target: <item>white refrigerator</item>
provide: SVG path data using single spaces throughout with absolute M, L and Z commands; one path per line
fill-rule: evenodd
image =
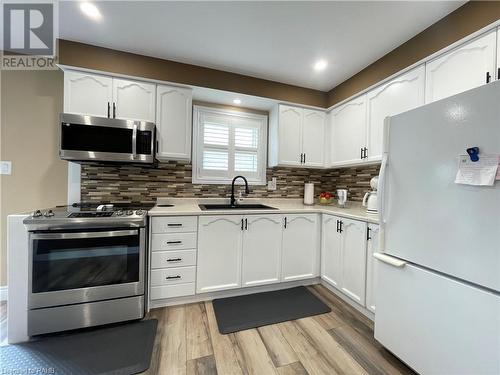
M 479 157 L 500 153 L 500 80 L 490 84 L 418 108 L 386 119 L 385 125 L 384 153 L 379 182 L 380 247 L 377 255 L 378 278 L 376 286 L 375 338 L 388 349 L 420 374 L 500 374 L 500 181 L 496 181 L 493 186 L 474 186 L 455 183 L 460 155 L 467 155 L 466 148 L 479 147 Z

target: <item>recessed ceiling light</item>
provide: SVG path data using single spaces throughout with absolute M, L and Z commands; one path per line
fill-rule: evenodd
M 320 71 L 324 70 L 327 66 L 328 64 L 326 60 L 322 59 L 320 60 L 318 60 L 314 65 L 314 70 L 316 71 Z
M 99 20 L 103 17 L 102 16 L 99 10 L 94 4 L 87 2 L 84 2 L 80 3 L 80 10 L 86 15 L 90 18 L 94 20 Z
M 241 104 L 242 100 L 241 102 L 241 99 L 237 98 L 235 99 L 233 99 L 233 103 L 238 105 Z

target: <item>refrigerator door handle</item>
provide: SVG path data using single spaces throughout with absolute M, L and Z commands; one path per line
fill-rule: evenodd
M 407 262 L 391 256 L 381 253 L 377 252 L 373 254 L 373 257 L 382 262 L 395 267 L 400 268 L 404 267 L 407 263 Z
M 378 207 L 379 217 L 380 223 L 385 223 L 384 213 L 385 199 L 384 193 L 385 191 L 386 165 L 387 167 L 387 154 L 384 154 L 383 157 L 379 174 L 378 191 Z

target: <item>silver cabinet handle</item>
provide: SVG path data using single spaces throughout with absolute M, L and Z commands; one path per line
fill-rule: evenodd
M 168 276 L 167 275 L 166 280 L 175 279 L 181 279 L 181 276 L 179 275 L 175 275 L 177 276 Z
M 177 262 L 182 261 L 182 258 L 171 258 L 167 259 L 167 262 Z
M 167 241 L 167 244 L 182 244 L 182 241 Z
M 166 225 L 169 227 L 180 227 L 183 225 L 180 223 L 170 223 Z

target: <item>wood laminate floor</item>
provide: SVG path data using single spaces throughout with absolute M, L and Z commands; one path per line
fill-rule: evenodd
M 339 298 L 320 285 L 316 285 L 308 288 L 332 308 L 330 313 L 238 332 L 225 335 L 219 333 L 211 302 L 189 304 L 151 310 L 148 318 L 159 319 L 158 329 L 150 369 L 144 374 L 187 375 L 200 374 L 239 375 L 265 375 L 366 374 L 414 374 L 411 370 L 373 339 L 373 323 Z

